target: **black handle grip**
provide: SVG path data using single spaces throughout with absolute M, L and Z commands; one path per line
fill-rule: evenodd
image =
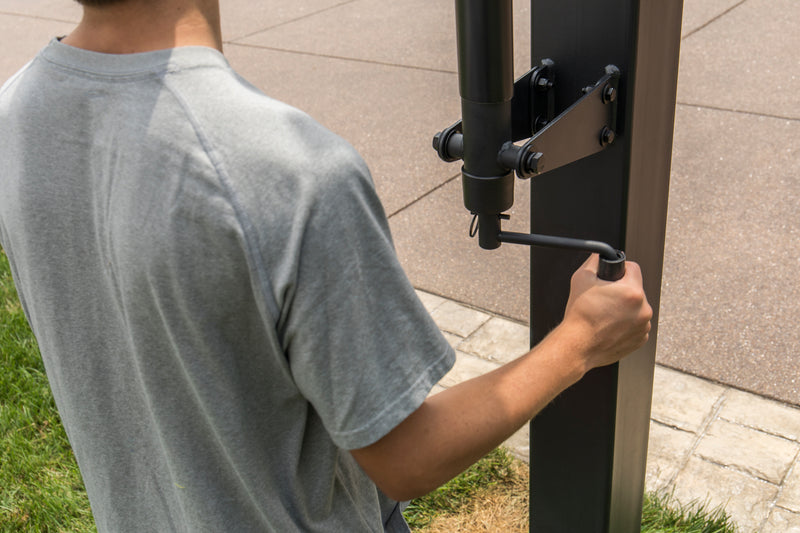
M 600 257 L 597 275 L 600 279 L 608 281 L 616 281 L 624 277 L 626 271 L 625 264 L 626 259 L 624 252 L 617 250 L 616 252 L 617 258 L 613 260 L 604 258 L 603 256 Z

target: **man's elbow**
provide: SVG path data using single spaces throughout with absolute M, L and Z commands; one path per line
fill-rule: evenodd
M 423 496 L 438 487 L 439 483 L 433 479 L 429 470 L 422 468 L 418 465 L 404 465 L 395 457 L 380 457 L 368 448 L 350 451 L 363 470 L 381 491 L 385 495 L 396 501 L 408 501 Z
M 430 482 L 424 479 L 408 479 L 401 483 L 387 481 L 380 484 L 376 483 L 376 486 L 388 497 L 396 501 L 408 501 L 422 497 L 438 487 L 438 484 Z

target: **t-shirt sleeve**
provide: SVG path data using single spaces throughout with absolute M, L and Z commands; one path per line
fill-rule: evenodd
M 293 268 L 295 278 L 291 284 L 284 284 L 279 330 L 295 384 L 317 412 L 335 444 L 345 449 L 358 449 L 379 440 L 420 406 L 432 388 L 453 365 L 456 355 L 420 301 L 400 265 L 392 243 L 387 220 L 363 161 L 356 154 L 345 157 L 318 182 L 296 215 Z

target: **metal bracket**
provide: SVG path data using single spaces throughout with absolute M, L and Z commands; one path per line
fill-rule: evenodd
M 498 155 L 498 161 L 507 168 L 514 170 L 519 178 L 527 179 L 578 160 L 598 152 L 615 141 L 619 69 L 612 65 L 605 67 L 605 74 L 594 85 L 585 88 L 583 96 L 556 117 L 552 118 L 552 88 L 554 81 L 552 75 L 552 61 L 545 60 L 543 66 L 531 71 L 531 80 L 520 87 L 529 86 L 531 91 L 528 100 L 533 103 L 532 111 L 524 121 L 530 125 L 533 136 L 520 146 L 511 142 L 505 143 Z M 537 99 L 547 103 L 536 106 Z M 515 83 L 515 97 L 517 88 Z
M 534 68 L 515 81 L 512 102 L 512 140 L 517 141 L 528 138 L 540 130 L 553 120 L 555 116 L 555 93 L 553 89 L 555 85 L 554 61 L 550 59 L 542 59 L 540 66 Z
M 519 178 L 526 179 L 560 167 L 598 152 L 614 142 L 616 135 L 617 99 L 620 70 L 612 65 L 606 66 L 604 75 L 594 85 L 584 88 L 582 97 L 555 118 L 554 86 L 555 82 L 554 61 L 545 58 L 541 64 L 518 79 L 514 84 L 514 93 L 512 101 L 512 140 L 504 144 L 498 154 L 498 162 L 504 167 L 515 171 Z M 434 136 L 433 146 L 444 161 L 451 162 L 463 158 L 463 144 L 462 125 L 459 121 Z M 522 146 L 513 143 L 529 137 Z

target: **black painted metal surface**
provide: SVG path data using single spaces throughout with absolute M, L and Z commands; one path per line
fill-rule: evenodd
M 657 0 L 534 0 L 532 4 L 532 66 L 549 57 L 555 62 L 557 114 L 574 101 L 583 86 L 597 78 L 605 65 L 614 64 L 622 70 L 618 98 L 619 112 L 615 143 L 603 151 L 532 180 L 532 232 L 600 240 L 625 251 L 630 259 L 642 265 L 648 297 L 657 313 L 662 265 L 682 2 Z M 553 402 L 531 424 L 531 531 L 536 533 L 597 532 L 625 533 L 639 531 L 657 329 L 653 329 L 649 343 L 619 364 L 595 370 Z M 568 251 L 534 248 L 531 252 L 531 344 L 538 343 L 562 318 L 571 274 L 587 255 Z

